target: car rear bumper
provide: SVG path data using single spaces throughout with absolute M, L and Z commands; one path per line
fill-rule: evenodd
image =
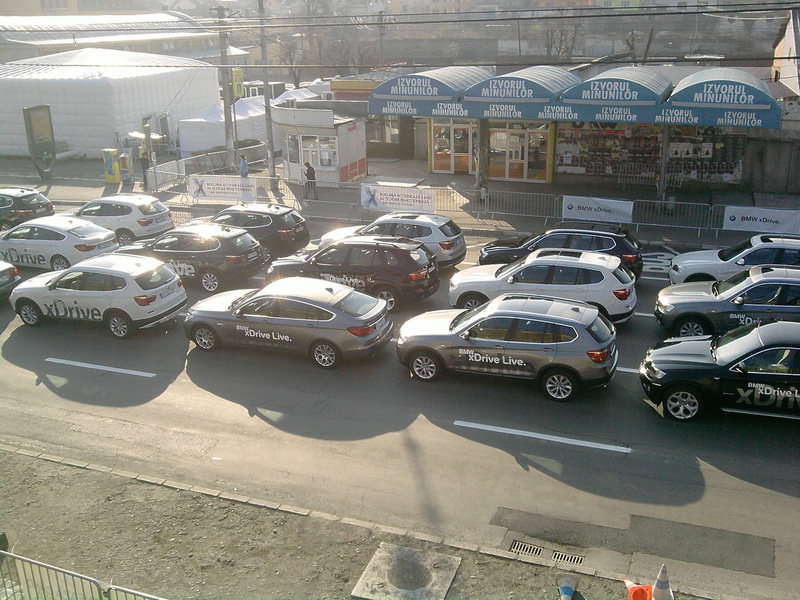
M 134 324 L 138 329 L 146 329 L 170 320 L 178 316 L 186 306 L 188 300 L 185 297 L 181 302 L 160 314 L 152 316 L 144 320 L 135 321 Z
M 627 321 L 632 317 L 634 312 L 634 307 L 628 311 L 608 316 L 608 318 L 611 322 L 616 324 L 623 323 Z
M 437 261 L 439 268 L 444 269 L 458 264 L 463 261 L 466 255 L 466 247 L 463 252 L 459 254 L 452 257 L 446 257 L 441 258 L 437 257 Z
M 387 318 L 384 328 L 376 337 L 358 348 L 349 347 L 342 350 L 343 355 L 347 358 L 355 358 L 375 353 L 391 341 L 394 328 L 393 320 Z

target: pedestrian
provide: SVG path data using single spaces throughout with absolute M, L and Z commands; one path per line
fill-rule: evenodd
M 144 191 L 148 191 L 147 172 L 150 167 L 150 160 L 146 148 L 142 148 L 140 152 L 140 164 L 142 171 L 142 183 Z
M 245 154 L 240 154 L 239 175 L 242 177 L 248 177 L 248 164 Z
M 313 193 L 314 200 L 318 200 L 316 184 L 316 177 L 315 170 L 309 162 L 305 162 L 305 180 L 306 178 L 304 193 L 304 199 L 310 199 L 311 194 Z

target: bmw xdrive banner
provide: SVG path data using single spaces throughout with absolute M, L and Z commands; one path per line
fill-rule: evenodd
M 734 230 L 751 231 L 777 233 L 796 233 L 800 228 L 800 218 L 795 211 L 772 209 L 768 209 L 753 207 L 725 206 L 723 229 Z
M 380 212 L 389 212 L 399 210 L 427 213 L 435 213 L 434 190 L 411 187 L 398 187 L 367 184 L 361 184 L 361 204 L 364 209 Z
M 562 199 L 562 218 L 621 223 L 632 223 L 633 201 L 616 200 L 601 198 L 564 195 Z

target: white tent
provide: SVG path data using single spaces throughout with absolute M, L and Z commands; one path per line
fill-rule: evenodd
M 225 146 L 224 113 L 222 103 L 218 102 L 190 118 L 183 119 L 178 123 L 181 157 L 186 158 L 197 152 L 204 152 L 216 147 Z M 256 139 L 262 142 L 266 142 L 266 124 L 264 106 L 264 95 L 238 99 L 234 104 L 233 109 L 235 131 L 237 140 Z M 273 106 L 289 99 L 313 98 L 317 95 L 306 89 L 288 90 L 269 102 Z M 273 145 L 276 152 L 282 150 L 283 132 L 273 122 Z
M 25 106 L 50 105 L 55 138 L 60 148 L 99 158 L 103 148 L 122 148 L 129 131 L 141 130 L 142 118 L 152 118 L 154 132 L 166 133 L 174 139 L 179 120 L 216 101 L 219 96 L 217 69 L 199 61 L 161 55 L 105 49 L 83 49 L 11 62 L 0 66 L 0 155 L 28 156 L 28 148 L 22 110 Z

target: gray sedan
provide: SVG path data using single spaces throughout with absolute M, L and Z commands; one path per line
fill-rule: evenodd
M 390 340 L 394 322 L 388 317 L 386 302 L 337 283 L 312 278 L 290 277 L 272 283 L 262 289 L 235 290 L 218 294 L 198 302 L 189 309 L 184 324 L 185 334 L 203 351 L 215 350 L 224 344 L 272 349 L 309 355 L 318 367 L 331 368 L 338 365 L 342 359 L 373 354 Z

